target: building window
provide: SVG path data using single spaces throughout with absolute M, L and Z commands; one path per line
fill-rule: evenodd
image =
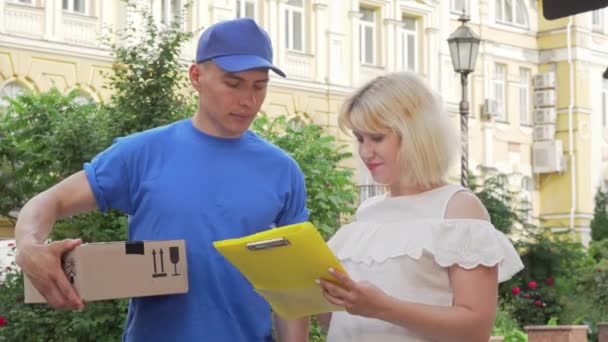
M 304 24 L 303 19 L 304 17 L 303 0 L 287 0 L 285 7 L 285 13 L 286 45 L 287 49 L 303 52 L 304 50 Z
M 504 23 L 524 27 L 528 27 L 528 20 L 527 11 L 524 2 L 521 0 L 494 0 L 495 10 L 495 20 L 500 23 Z
M 248 0 L 236 0 L 236 17 L 239 18 L 247 17 L 256 19 L 256 1 Z
M 451 4 L 450 6 L 451 12 L 459 14 L 465 14 L 469 11 L 467 11 L 466 0 L 451 0 Z
M 603 32 L 603 12 L 600 8 L 599 10 L 592 11 L 592 27 L 593 31 Z
M 400 59 L 400 67 L 402 70 L 415 71 L 416 67 L 417 43 L 417 22 L 416 18 L 405 16 L 402 19 L 402 24 L 399 28 Z
M 602 112 L 601 118 L 602 116 L 602 127 L 604 128 L 608 127 L 608 79 L 603 79 L 602 96 L 601 95 L 602 102 L 602 106 L 601 108 Z
M 68 12 L 81 14 L 85 14 L 86 8 L 86 4 L 85 0 L 63 0 L 62 3 L 62 7 L 64 11 Z
M 161 0 L 161 24 L 169 25 L 174 22 L 178 22 L 181 20 L 182 0 Z
M 359 32 L 360 38 L 360 62 L 364 64 L 374 65 L 376 61 L 375 45 L 376 27 L 375 11 L 370 8 L 361 7 L 360 10 L 361 15 Z
M 6 97 L 14 99 L 18 96 L 26 91 L 26 88 L 17 82 L 15 80 L 4 85 L 0 90 L 0 107 L 5 107 L 9 105 L 9 101 L 4 98 Z
M 492 81 L 492 94 L 494 99 L 497 103 L 497 113 L 496 120 L 501 121 L 507 121 L 506 108 L 506 65 L 497 63 L 495 63 L 494 77 Z
M 161 24 L 168 26 L 175 22 L 180 23 L 183 16 L 183 4 L 184 0 L 150 0 L 150 5 L 151 11 L 154 17 L 159 20 Z
M 520 96 L 519 100 L 520 106 L 520 124 L 525 125 L 529 125 L 531 122 L 531 117 L 530 113 L 531 105 L 530 101 L 531 97 L 530 76 L 530 69 L 520 68 Z
M 72 101 L 77 104 L 82 105 L 92 104 L 96 102 L 95 101 L 90 95 L 85 92 L 81 90 L 77 90 L 77 94 L 73 99 Z

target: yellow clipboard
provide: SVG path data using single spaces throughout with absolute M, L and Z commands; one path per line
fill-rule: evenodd
M 321 278 L 336 282 L 336 278 L 327 271 L 330 267 L 340 271 L 346 273 L 336 257 L 311 222 L 304 222 L 272 229 L 245 237 L 214 242 L 214 247 L 244 275 L 252 284 L 258 293 L 266 299 L 276 313 L 285 319 L 290 319 L 327 312 L 344 310 L 330 303 L 323 297 L 321 288 L 314 280 Z

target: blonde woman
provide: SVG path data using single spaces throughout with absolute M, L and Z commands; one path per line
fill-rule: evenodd
M 492 225 L 486 208 L 472 192 L 458 185 L 448 184 L 445 177 L 458 145 L 441 101 L 417 75 L 410 73 L 393 73 L 373 79 L 347 99 L 339 116 L 339 126 L 344 131 L 352 131 L 359 144 L 358 152 L 376 182 L 387 185 L 389 193 L 366 200 L 357 210 L 354 222 L 342 227 L 328 243 L 348 272 L 348 276 L 332 271 L 341 282 L 337 284 L 322 280 L 318 281 L 328 302 L 344 307 L 346 311 L 320 315 L 321 324 L 329 326 L 328 341 L 368 341 L 372 342 L 411 341 L 488 341 L 495 317 L 498 283 L 507 279 L 523 268 L 520 258 L 507 238 Z

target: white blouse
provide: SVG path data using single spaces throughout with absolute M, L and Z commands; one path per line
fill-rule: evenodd
M 490 266 L 498 265 L 499 282 L 507 280 L 524 267 L 520 258 L 510 241 L 488 221 L 473 219 L 444 219 L 447 203 L 454 193 L 467 190 L 457 185 L 448 185 L 421 194 L 395 197 L 379 196 L 366 200 L 356 212 L 355 221 L 341 228 L 328 243 L 353 280 L 367 280 L 391 296 L 407 301 L 448 307 L 453 305 L 453 295 L 447 267 L 455 265 L 470 269 L 479 265 Z M 327 342 L 356 342 L 427 341 L 405 328 L 380 320 L 351 315 L 345 312 L 333 312 Z

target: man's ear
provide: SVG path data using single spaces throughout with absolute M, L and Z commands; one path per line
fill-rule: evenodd
M 198 65 L 196 64 L 192 64 L 189 69 L 189 78 L 192 85 L 195 90 L 200 91 L 200 81 L 201 71 Z

